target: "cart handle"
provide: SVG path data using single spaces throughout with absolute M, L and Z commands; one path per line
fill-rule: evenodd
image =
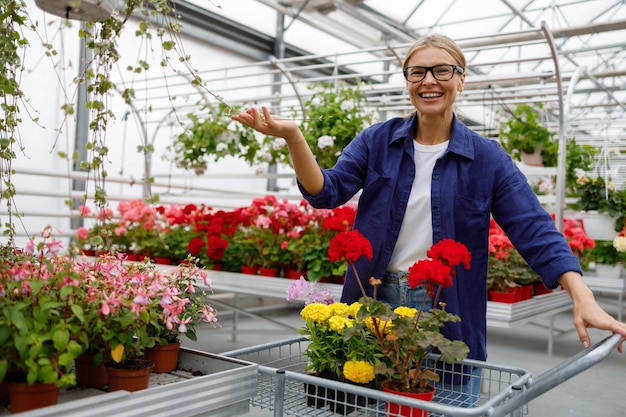
M 504 416 L 557 386 L 561 383 L 586 370 L 605 359 L 611 352 L 615 350 L 620 343 L 626 339 L 618 333 L 607 337 L 603 340 L 571 357 L 535 378 L 530 380 L 525 388 L 522 386 L 512 387 L 523 391 L 505 403 L 497 407 L 497 412 L 489 415 L 494 416 Z

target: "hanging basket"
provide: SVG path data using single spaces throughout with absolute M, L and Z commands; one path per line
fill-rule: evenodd
M 110 17 L 117 4 L 117 0 L 35 0 L 38 7 L 47 12 L 64 18 L 76 20 L 96 22 L 101 22 Z
M 589 238 L 596 240 L 602 240 L 607 241 L 612 240 L 617 236 L 617 232 L 615 230 L 615 223 L 616 219 L 605 213 L 600 213 L 596 211 L 584 211 L 580 213 L 584 229 Z

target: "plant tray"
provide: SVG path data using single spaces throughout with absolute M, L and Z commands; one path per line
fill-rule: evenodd
M 152 373 L 148 389 L 133 392 L 123 391 L 108 392 L 99 389 L 75 387 L 61 390 L 58 405 L 20 413 L 24 417 L 107 417 L 116 415 L 135 416 L 174 415 L 178 417 L 195 416 L 239 416 L 248 412 L 251 398 L 257 393 L 258 365 L 241 360 L 182 347 L 179 353 L 177 370 L 167 373 Z M 0 415 L 11 415 L 10 410 L 0 410 Z
M 398 417 L 397 413 L 385 413 L 385 402 L 429 410 L 429 417 L 454 416 L 486 416 L 521 392 L 530 379 L 530 372 L 520 368 L 489 364 L 485 362 L 466 360 L 462 364 L 481 368 L 481 393 L 477 404 L 466 404 L 452 388 L 443 390 L 439 394 L 448 404 L 412 399 L 370 388 L 340 382 L 315 376 L 306 372 L 307 360 L 305 353 L 308 341 L 302 337 L 223 353 L 221 355 L 239 358 L 260 364 L 258 389 L 251 406 L 261 409 L 274 410 L 274 416 L 329 416 L 346 415 L 358 417 L 365 416 L 377 416 Z M 521 405 L 515 411 L 515 416 L 527 415 L 527 405 Z M 449 373 L 459 375 L 456 370 Z

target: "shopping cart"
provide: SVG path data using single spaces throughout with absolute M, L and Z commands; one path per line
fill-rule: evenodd
M 254 346 L 222 353 L 223 356 L 233 357 L 259 364 L 259 377 L 257 395 L 253 398 L 251 406 L 273 411 L 274 417 L 291 416 L 367 416 L 378 417 L 421 416 L 424 409 L 431 417 L 458 416 L 520 417 L 527 414 L 527 405 L 530 401 L 601 361 L 616 348 L 622 339 L 620 335 L 613 335 L 572 357 L 535 378 L 525 369 L 470 360 L 464 360 L 460 364 L 481 368 L 481 393 L 478 402 L 468 404 L 461 393 L 450 390 L 438 393 L 438 397 L 448 403 L 422 401 L 384 392 L 379 390 L 318 377 L 306 373 L 307 358 L 304 353 L 308 344 L 307 339 L 302 337 Z M 385 404 L 399 404 L 400 414 L 394 414 L 385 409 Z M 459 366 L 453 372 L 468 368 Z

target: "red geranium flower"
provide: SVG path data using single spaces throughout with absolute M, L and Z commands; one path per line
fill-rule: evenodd
M 345 259 L 349 263 L 354 263 L 362 256 L 369 260 L 371 260 L 373 256 L 373 252 L 371 244 L 368 239 L 363 236 L 359 231 L 353 230 L 336 234 L 329 243 L 328 258 L 330 262 L 339 262 Z
M 193 256 L 197 256 L 202 250 L 204 246 L 204 242 L 201 238 L 197 237 L 195 237 L 190 240 L 187 247 L 188 252 Z
M 453 270 L 448 266 L 438 260 L 428 259 L 424 259 L 413 264 L 408 271 L 408 283 L 411 288 L 415 288 L 420 285 L 430 282 L 440 285 L 442 287 L 447 287 L 452 286 L 453 282 L 452 278 Z
M 409 270 L 408 280 L 410 288 L 414 288 L 423 283 L 432 283 L 444 287 L 452 286 L 453 282 L 452 278 L 455 274 L 455 267 L 463 263 L 464 269 L 470 269 L 471 254 L 465 245 L 452 239 L 443 239 L 431 247 L 426 254 L 432 259 L 422 260 L 415 263 Z

